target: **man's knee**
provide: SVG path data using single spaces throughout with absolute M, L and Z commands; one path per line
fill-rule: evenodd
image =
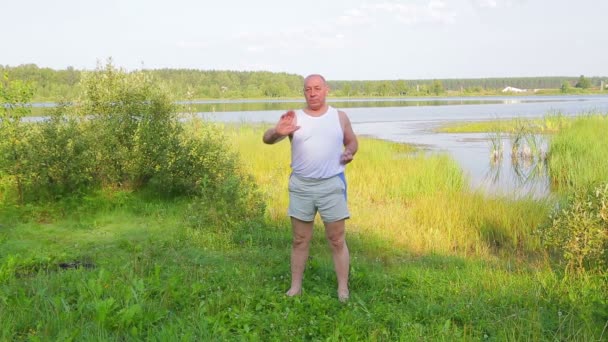
M 345 236 L 344 231 L 340 231 L 342 232 L 336 232 L 328 234 L 327 237 L 329 243 L 333 250 L 340 250 L 344 248 L 345 244 Z
M 312 236 L 312 234 L 305 234 L 295 233 L 294 231 L 293 238 L 293 244 L 294 248 L 306 248 L 309 244 L 311 240 Z

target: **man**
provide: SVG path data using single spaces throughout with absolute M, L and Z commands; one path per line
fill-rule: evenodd
M 312 237 L 314 217 L 319 213 L 324 223 L 326 236 L 331 248 L 338 284 L 338 297 L 340 301 L 348 301 L 349 293 L 348 284 L 349 254 L 345 239 L 345 220 L 350 217 L 346 202 L 346 183 L 344 175 L 345 165 L 351 162 L 358 149 L 358 141 L 346 114 L 326 104 L 326 99 L 329 89 L 323 75 L 313 74 L 304 79 L 304 93 L 306 101 L 306 108 L 295 111 L 289 111 L 282 115 L 275 127 L 269 129 L 264 133 L 263 140 L 266 144 L 274 144 L 288 136 L 291 142 L 291 166 L 292 172 L 289 182 L 289 214 L 292 222 L 293 238 L 291 261 L 291 270 L 292 276 L 291 287 L 285 295 L 292 296 L 301 294 L 303 273 L 309 253 L 309 245 Z

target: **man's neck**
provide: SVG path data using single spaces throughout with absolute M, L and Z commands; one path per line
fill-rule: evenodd
M 319 108 L 315 110 L 311 109 L 310 107 L 306 107 L 304 110 L 305 113 L 311 116 L 315 116 L 316 117 L 321 116 L 326 113 L 328 109 L 328 105 L 326 103 Z

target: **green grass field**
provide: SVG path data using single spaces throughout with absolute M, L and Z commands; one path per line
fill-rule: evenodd
M 106 190 L 78 199 L 65 199 L 57 203 L 15 206 L 7 199 L 9 191 L 0 187 L 0 340 L 62 341 L 189 340 L 353 340 L 390 341 L 397 340 L 462 341 L 548 340 L 598 341 L 608 339 L 608 275 L 604 273 L 564 273 L 540 246 L 537 226 L 546 223 L 553 202 L 527 199 L 513 200 L 470 193 L 459 166 L 447 156 L 415 154 L 409 146 L 361 138 L 359 154 L 347 170 L 349 204 L 353 218 L 347 222 L 347 240 L 351 254 L 351 300 L 343 305 L 336 297 L 333 265 L 321 223 L 317 221 L 302 297 L 288 298 L 283 294 L 289 287 L 290 224 L 286 215 L 289 166 L 289 144 L 285 141 L 273 146 L 261 144 L 262 126 L 226 127 L 226 140 L 239 152 L 244 168 L 254 176 L 267 205 L 264 219 L 225 226 L 213 221 L 192 223 L 193 208 L 189 199 L 162 200 L 139 193 Z

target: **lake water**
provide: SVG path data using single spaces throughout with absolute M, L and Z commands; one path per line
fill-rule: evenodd
M 567 116 L 579 115 L 592 112 L 608 113 L 608 95 L 596 95 L 594 96 L 558 96 L 447 98 L 386 99 L 376 100 L 363 99 L 341 100 L 328 100 L 331 105 L 345 110 L 349 116 L 355 131 L 358 135 L 370 136 L 390 141 L 415 144 L 432 153 L 443 152 L 450 154 L 461 166 L 468 176 L 472 188 L 477 189 L 493 194 L 520 196 L 530 194 L 536 197 L 542 197 L 549 193 L 549 185 L 542 163 L 511 162 L 509 155 L 511 148 L 508 137 L 503 137 L 505 155 L 501 163 L 492 163 L 490 156 L 490 135 L 486 133 L 458 134 L 436 133 L 435 128 L 450 123 L 516 118 L 540 118 L 551 113 L 560 113 Z M 304 101 L 199 101 L 191 104 L 194 111 L 213 121 L 228 122 L 275 123 L 285 110 L 303 107 Z

